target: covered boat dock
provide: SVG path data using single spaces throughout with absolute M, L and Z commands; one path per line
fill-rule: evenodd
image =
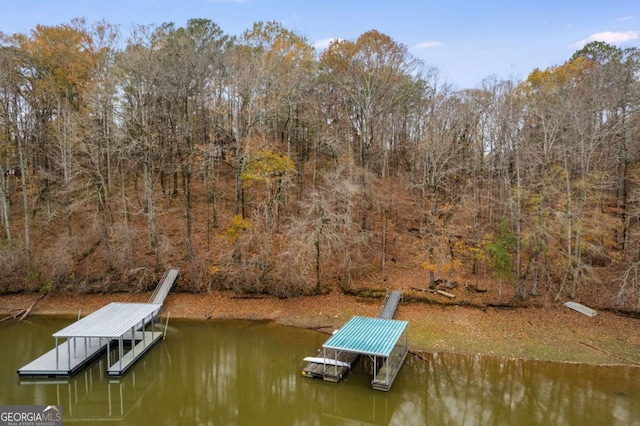
M 111 303 L 53 334 L 56 344 L 55 348 L 18 370 L 20 377 L 63 377 L 70 376 L 102 354 L 105 349 L 107 354 L 108 376 L 120 376 L 141 356 L 162 338 L 163 332 L 154 331 L 153 322 L 162 306 L 158 304 L 132 303 Z M 117 359 L 111 363 L 111 343 L 117 344 Z M 131 348 L 125 353 L 125 343 Z M 59 339 L 65 339 L 65 343 L 59 344 Z M 147 332 L 147 325 L 151 326 Z
M 323 367 L 325 374 L 338 374 L 339 365 L 338 361 L 341 354 L 346 353 L 370 356 L 373 364 L 373 376 L 372 385 L 374 389 L 388 391 L 393 383 L 408 352 L 406 329 L 408 322 L 390 319 L 354 316 L 328 340 L 323 345 L 323 357 L 334 362 L 325 362 Z
M 163 332 L 154 329 L 165 299 L 179 274 L 179 268 L 168 268 L 147 303 L 111 303 L 53 334 L 55 345 L 53 349 L 16 371 L 20 377 L 69 377 L 98 358 L 106 351 L 107 363 L 107 375 L 112 376 L 122 376 L 132 365 L 164 336 Z M 112 352 L 112 344 L 116 350 Z M 125 353 L 125 347 L 130 350 Z
M 301 371 L 305 377 L 316 378 L 321 378 L 327 381 L 338 382 L 348 374 L 361 355 L 367 355 L 371 358 L 374 378 L 372 382 L 374 389 L 388 391 L 392 384 L 408 352 L 407 341 L 405 330 L 408 323 L 404 321 L 397 321 L 392 319 L 402 298 L 402 291 L 387 291 L 379 316 L 374 318 L 355 316 L 329 339 L 315 357 L 307 357 L 303 359 L 309 364 Z

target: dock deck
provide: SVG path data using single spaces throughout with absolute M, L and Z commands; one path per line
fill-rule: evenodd
M 116 360 L 113 364 L 108 367 L 107 372 L 108 376 L 113 376 L 118 377 L 124 375 L 129 368 L 141 357 L 157 343 L 163 338 L 163 334 L 159 332 L 143 331 L 145 332 L 136 332 L 135 339 L 136 344 L 131 347 L 131 350 L 125 353 Z
M 327 381 L 337 382 L 343 378 L 348 374 L 350 367 L 345 366 L 331 365 L 327 363 L 321 363 L 311 362 L 302 370 L 302 374 L 306 377 L 321 378 Z M 356 362 L 359 357 L 359 354 L 346 352 L 343 352 L 336 354 L 334 350 L 327 350 L 323 357 L 323 350 L 319 350 L 317 357 L 326 358 L 330 360 L 334 360 L 346 363 L 351 366 Z
M 106 349 L 107 341 L 105 340 L 90 338 L 85 346 L 85 339 L 78 345 L 76 341 L 66 341 L 41 356 L 18 370 L 19 377 L 67 377 L 72 375 L 77 371 L 103 354 Z M 75 343 L 75 348 L 72 342 Z

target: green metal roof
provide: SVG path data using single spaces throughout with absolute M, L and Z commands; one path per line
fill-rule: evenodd
M 376 356 L 388 357 L 407 326 L 408 322 L 404 321 L 388 319 L 354 316 L 328 340 L 323 345 L 324 348 Z

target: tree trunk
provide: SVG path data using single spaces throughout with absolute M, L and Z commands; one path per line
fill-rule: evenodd
M 148 164 L 145 162 L 143 166 L 144 193 L 145 195 L 145 209 L 147 214 L 150 238 L 150 245 L 154 252 L 155 266 L 157 270 L 160 266 L 158 239 L 156 221 L 155 205 L 152 172 Z
M 315 257 L 316 263 L 315 267 L 316 285 L 316 293 L 320 294 L 321 288 L 321 281 L 320 277 L 321 273 L 321 260 L 320 239 L 320 235 L 322 231 L 319 229 L 316 233 L 314 242 L 315 248 Z
M 191 174 L 191 165 L 187 164 L 183 170 L 185 182 L 184 198 L 185 208 L 186 232 L 186 259 L 193 260 L 195 256 L 193 245 L 193 234 L 191 193 L 192 187 L 191 182 L 192 178 Z
M 385 268 L 386 256 L 386 244 L 387 222 L 387 210 L 386 207 L 383 211 L 382 226 L 381 257 L 381 271 L 384 277 Z
M 21 171 L 22 197 L 23 203 L 24 239 L 25 237 L 25 248 L 29 261 L 31 257 L 30 250 L 31 246 L 30 242 L 29 201 L 28 189 L 26 177 L 27 173 L 27 166 L 21 137 L 17 137 L 18 152 Z
M 7 241 L 11 241 L 12 239 L 10 224 L 9 199 L 7 180 L 5 176 L 6 172 L 0 161 L 0 208 L 2 212 L 3 223 L 5 228 L 5 233 Z

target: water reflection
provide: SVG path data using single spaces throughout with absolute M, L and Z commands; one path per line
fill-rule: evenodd
M 151 390 L 158 377 L 155 372 L 164 365 L 172 365 L 165 347 L 164 352 L 155 357 L 144 357 L 132 372 L 121 378 L 114 378 L 106 376 L 107 364 L 106 355 L 71 378 L 31 379 L 19 379 L 20 387 L 31 387 L 38 396 L 37 400 L 46 400 L 48 404 L 63 405 L 64 421 L 71 421 L 93 423 L 104 421 L 110 421 L 125 420 L 131 411 L 138 407 L 144 395 Z
M 166 340 L 151 351 L 123 378 L 116 380 L 105 377 L 103 365 L 97 364 L 64 382 L 20 384 L 15 369 L 49 348 L 51 332 L 66 326 L 65 320 L 34 317 L 31 321 L 0 328 L 0 340 L 13 343 L 1 347 L 0 404 L 59 404 L 63 406 L 65 421 L 76 421 L 81 424 L 95 424 L 103 420 L 118 424 L 313 425 L 367 424 L 372 425 L 583 424 L 640 425 L 640 368 L 610 368 L 523 361 L 489 357 L 434 354 L 426 356 L 426 360 L 409 355 L 390 393 L 375 391 L 370 386 L 371 376 L 367 362 L 360 362 L 345 381 L 337 384 L 302 377 L 303 358 L 321 346 L 328 336 L 310 331 L 281 327 L 269 323 L 238 321 L 173 321 Z
M 640 388 L 637 384 L 640 377 L 639 368 L 617 367 L 601 367 L 515 360 L 494 357 L 432 354 L 427 356 L 427 363 L 412 356 L 406 370 L 414 370 L 415 374 L 409 377 L 405 373 L 402 391 L 406 399 L 413 402 L 410 414 L 400 421 L 436 424 L 472 425 L 483 424 L 516 424 L 521 425 L 560 424 L 579 424 L 640 425 Z

